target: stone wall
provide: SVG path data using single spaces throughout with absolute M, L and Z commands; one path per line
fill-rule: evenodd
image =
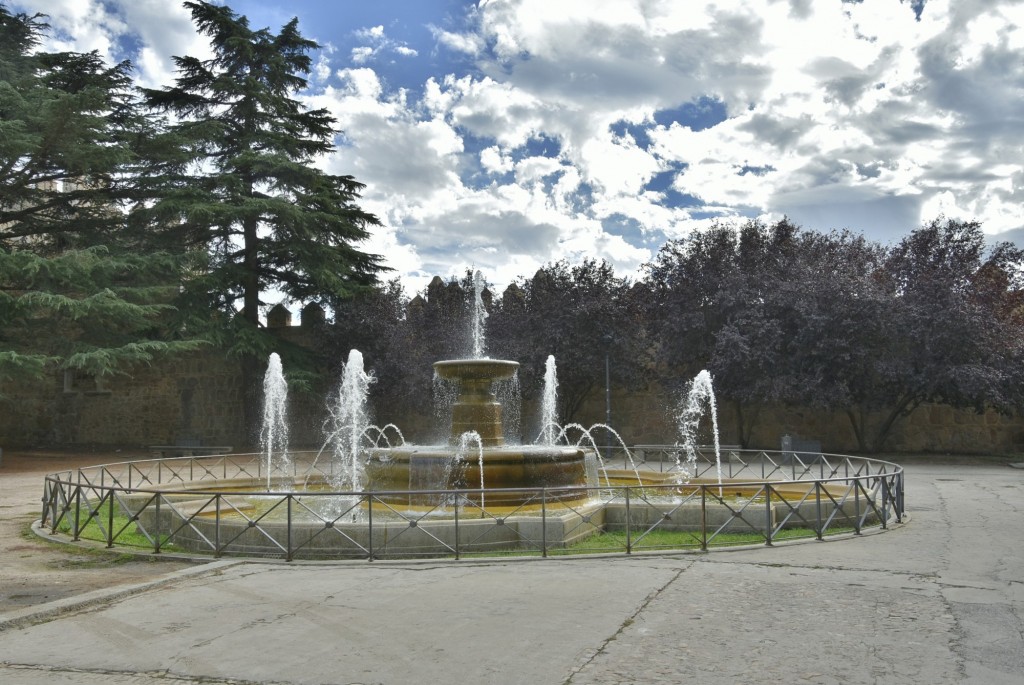
M 212 354 L 201 353 L 137 369 L 130 375 L 114 377 L 100 382 L 88 377 L 55 377 L 51 382 L 32 386 L 6 387 L 3 392 L 11 399 L 4 403 L 0 426 L 0 442 L 11 445 L 139 445 L 172 444 L 181 436 L 197 437 L 206 444 L 231 445 L 244 442 L 241 411 L 241 382 L 239 365 Z
M 180 436 L 198 437 L 207 445 L 230 445 L 240 450 L 258 444 L 258 436 L 244 429 L 240 364 L 210 351 L 138 369 L 133 375 L 117 377 L 100 384 L 89 378 L 55 378 L 39 385 L 3 388 L 11 400 L 0 403 L 0 446 L 114 445 L 139 447 L 176 442 Z M 886 446 L 887 452 L 1024 453 L 1024 417 L 1004 416 L 990 410 L 981 414 L 940 405 L 925 405 L 897 423 Z M 750 447 L 778 450 L 782 434 L 820 441 L 825 452 L 857 452 L 856 439 L 845 414 L 775 407 L 762 409 L 751 436 Z M 612 424 L 628 444 L 673 443 L 679 438 L 674 416 L 676 401 L 668 391 L 655 387 L 643 392 L 612 392 Z M 323 439 L 323 422 L 333 379 L 326 379 L 325 386 L 306 394 L 292 393 L 289 412 L 293 446 L 318 447 Z M 397 424 L 412 441 L 423 441 L 440 432 L 432 429 L 430 398 L 426 398 L 417 416 L 391 416 L 385 407 L 376 409 L 375 422 Z M 724 444 L 740 443 L 734 408 L 727 404 L 719 407 L 720 440 Z M 598 391 L 583 407 L 575 420 L 587 426 L 605 421 L 604 393 Z M 523 438 L 532 441 L 538 408 L 529 402 L 522 409 Z M 298 336 L 298 327 L 291 327 L 285 335 Z
M 899 419 L 891 431 L 883 450 L 897 452 L 953 453 L 967 454 L 1024 452 L 1024 416 L 1003 415 L 991 409 L 981 413 L 968 409 L 957 409 L 944 405 L 921 405 L 910 416 Z M 752 431 L 749 447 L 761 449 L 779 449 L 783 435 L 821 441 L 823 451 L 842 453 L 858 451 L 857 441 L 847 414 L 802 408 L 766 407 L 760 410 Z M 673 443 L 679 439 L 675 416 L 678 401 L 669 393 L 656 387 L 639 393 L 612 392 L 612 424 L 629 442 L 634 444 Z M 721 444 L 741 444 L 735 409 L 727 403 L 718 407 L 719 434 Z M 602 392 L 585 404 L 580 413 L 579 422 L 586 425 L 605 421 L 605 400 Z M 711 439 L 709 420 L 702 424 L 702 441 Z M 884 417 L 880 414 L 869 416 L 870 425 L 879 425 Z

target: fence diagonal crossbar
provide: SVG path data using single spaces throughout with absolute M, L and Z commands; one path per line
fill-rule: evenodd
M 773 502 L 780 504 L 786 509 L 785 514 L 780 517 L 776 513 L 776 522 L 773 528 L 773 537 L 779 534 L 794 518 L 800 521 L 808 528 L 814 530 L 819 537 L 821 533 L 817 512 L 821 509 L 816 507 L 816 517 L 813 521 L 809 519 L 801 513 L 802 506 L 811 499 L 812 495 L 817 495 L 817 483 L 812 481 L 809 487 L 795 503 L 786 498 L 785 491 L 776 489 Z
M 523 497 L 521 502 L 509 510 L 500 512 L 487 511 L 484 498 L 487 494 L 479 490 L 466 491 L 468 495 L 476 494 L 484 503 L 484 507 L 478 505 L 474 508 L 479 512 L 479 517 L 485 520 L 489 519 L 493 524 L 489 527 L 482 527 L 475 534 L 468 537 L 465 543 L 467 548 L 484 543 L 484 538 L 488 536 L 500 536 L 501 532 L 506 532 L 511 537 L 511 541 L 506 544 L 521 546 L 525 543 L 524 549 L 536 549 L 546 553 L 546 546 L 543 536 L 539 539 L 533 538 L 523 533 L 522 528 L 516 525 L 510 525 L 517 514 L 524 513 L 530 505 L 541 504 L 542 508 L 546 505 L 546 491 L 542 489 L 532 491 L 528 490 L 522 491 Z M 519 492 L 514 490 L 502 490 L 502 492 Z
M 221 496 L 217 494 L 208 495 L 206 500 L 196 507 L 194 501 L 191 514 L 182 508 L 181 503 L 176 503 L 163 494 L 155 503 L 155 508 L 163 506 L 174 516 L 179 523 L 168 530 L 167 538 L 173 538 L 178 534 L 187 529 L 192 534 L 198 537 L 210 551 L 216 552 L 218 548 L 216 540 L 211 540 L 194 522 L 204 514 L 209 514 L 206 508 L 213 504 L 215 513 L 219 508 L 219 501 Z M 157 509 L 155 517 L 159 525 L 160 519 L 159 510 Z
M 659 497 L 656 494 L 653 498 L 642 491 L 639 496 L 633 495 L 635 499 L 647 505 L 652 510 L 659 514 L 651 524 L 644 530 L 636 536 L 630 536 L 630 546 L 633 550 L 641 546 L 641 542 L 650 537 L 653 532 L 674 526 L 675 517 L 683 508 L 687 504 L 701 501 L 703 487 L 693 489 L 687 494 L 672 500 L 667 508 L 661 500 L 664 496 Z M 698 532 L 684 530 L 680 532 L 693 539 L 695 545 L 702 545 L 702 536 Z M 662 486 L 661 490 L 668 490 L 671 494 L 677 490 L 677 486 Z M 647 548 L 665 548 L 671 545 L 656 545 L 648 544 Z M 684 545 L 677 544 L 670 546 L 680 547 Z M 650 485 L 647 490 L 655 490 Z
M 763 506 L 759 499 L 770 505 L 770 486 L 766 484 L 755 484 L 761 486 L 756 489 L 754 493 L 737 508 L 733 507 L 723 495 L 715 493 L 716 488 L 710 487 L 704 487 L 705 497 L 709 497 L 727 510 L 730 514 L 725 521 L 706 537 L 708 543 L 714 540 L 718 535 L 728 531 L 737 521 L 742 521 L 752 531 L 756 533 L 767 543 L 771 543 L 770 530 L 770 525 L 766 527 L 763 522 L 752 521 L 744 516 L 748 509 L 752 509 L 756 506 Z
M 52 486 L 46 491 L 44 499 L 44 522 L 49 518 L 51 534 L 56 533 L 59 527 L 71 510 L 71 499 L 79 496 L 80 490 L 67 481 L 52 481 Z M 73 489 L 75 494 L 70 494 Z
M 431 540 L 447 553 L 458 554 L 458 547 L 457 534 L 455 546 L 446 542 L 433 533 L 428 527 L 420 524 L 429 517 L 430 513 L 445 505 L 443 501 L 436 503 L 427 511 L 412 512 L 408 510 L 404 511 L 397 509 L 380 493 L 368 493 L 369 501 L 369 509 L 372 513 L 374 504 L 383 505 L 384 510 L 397 517 L 400 523 L 405 522 L 404 526 L 395 530 L 388 528 L 388 533 L 381 545 L 374 544 L 373 549 L 369 551 L 370 556 L 379 558 L 387 556 L 389 547 L 393 547 L 395 542 L 405 536 L 422 535 Z M 368 524 L 372 541 L 375 532 L 372 523 Z M 456 507 L 454 516 L 458 517 L 458 511 Z
M 128 489 L 136 489 L 157 484 L 152 481 L 150 470 L 144 470 L 137 464 L 128 464 Z
M 555 515 L 562 514 L 563 526 L 567 517 L 569 525 L 564 528 L 564 540 L 577 540 L 600 531 L 601 527 L 595 519 L 593 508 L 577 505 L 570 501 L 559 503 L 560 509 Z M 543 554 L 547 554 L 549 550 L 548 541 L 544 538 L 541 545 Z M 590 494 L 584 501 L 588 502 L 592 501 L 594 493 L 599 493 L 600 489 L 588 490 Z M 576 515 L 574 517 L 566 515 Z
M 243 462 L 236 458 L 227 457 L 223 457 L 225 472 L 228 466 L 233 467 L 232 477 L 237 478 L 241 478 L 245 477 L 255 479 L 259 478 L 265 474 L 261 474 L 261 463 L 259 459 L 252 458 Z
M 831 504 L 831 511 L 822 522 L 822 528 L 826 530 L 837 524 L 837 520 L 841 520 L 859 532 L 855 518 L 846 511 L 846 504 L 855 491 L 848 480 L 837 480 L 833 481 L 827 481 L 822 484 L 820 491 Z M 846 486 L 838 500 L 832 491 L 844 485 Z
M 197 459 L 193 458 L 189 460 L 189 466 L 193 473 L 191 479 L 201 481 L 213 479 L 214 480 L 227 477 L 226 469 L 228 461 L 223 458 L 212 459 Z M 219 472 L 214 470 L 219 466 L 221 467 Z
M 87 491 L 79 488 L 76 499 L 75 525 L 72 526 L 73 539 L 77 541 L 90 522 L 97 527 L 108 547 L 112 545 L 112 527 L 110 519 L 114 508 L 114 489 L 108 489 L 94 501 L 85 496 L 86 513 L 83 521 L 81 517 L 82 496 Z M 103 509 L 106 504 L 108 516 L 102 515 L 105 513 Z
M 251 517 L 244 511 L 245 507 L 237 506 L 233 500 L 220 494 L 219 502 L 227 506 L 227 513 L 219 507 L 217 513 L 219 519 L 226 514 L 239 517 L 247 524 L 239 529 L 236 534 L 221 542 L 218 550 L 218 554 L 222 553 L 249 531 L 254 531 L 270 543 L 272 547 L 278 549 L 284 554 L 288 554 L 288 548 L 262 527 L 260 523 L 281 506 L 286 505 L 292 495 L 284 495 L 282 499 L 279 499 L 257 517 Z
M 296 496 L 292 501 L 299 509 L 298 516 L 302 516 L 303 512 L 314 521 L 323 524 L 312 530 L 306 539 L 290 547 L 292 556 L 306 548 L 312 549 L 314 540 L 319 540 L 321 536 L 332 534 L 339 536 L 354 550 L 358 550 L 362 555 L 369 555 L 369 549 L 346 532 L 344 527 L 338 525 L 347 515 L 352 514 L 353 520 L 359 520 L 359 507 L 363 498 L 353 498 L 354 502 L 343 511 L 326 516 L 317 509 L 309 507 L 302 496 Z

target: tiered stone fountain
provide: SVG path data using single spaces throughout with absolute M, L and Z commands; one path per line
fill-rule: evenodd
M 569 500 L 586 498 L 586 491 L 566 489 L 587 484 L 586 450 L 580 447 L 544 445 L 506 445 L 502 428 L 502 406 L 497 400 L 494 390 L 495 383 L 512 378 L 520 365 L 513 361 L 483 358 L 439 361 L 433 365 L 438 377 L 458 383 L 458 398 L 453 407 L 448 446 L 408 446 L 371 449 L 366 465 L 368 489 L 376 491 L 422 489 L 486 488 L 487 505 L 519 505 L 535 497 L 535 493 L 525 493 L 514 489 L 544 487 L 554 490 L 547 499 Z

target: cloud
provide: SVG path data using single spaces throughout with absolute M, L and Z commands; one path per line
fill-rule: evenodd
M 399 41 L 393 40 L 386 35 L 383 25 L 377 25 L 372 27 L 358 29 L 353 33 L 356 38 L 369 44 L 353 47 L 350 52 L 352 62 L 360 66 L 371 62 L 385 55 L 396 54 L 406 58 L 418 56 L 418 51 Z
M 169 3 L 158 0 L 144 0 L 103 2 L 98 0 L 20 0 L 11 4 L 13 8 L 31 13 L 38 12 L 48 15 L 51 33 L 46 45 L 47 49 L 70 50 L 84 52 L 96 50 L 111 63 L 129 59 L 135 65 L 137 84 L 155 88 L 171 84 L 176 76 L 172 56 L 186 54 L 204 58 L 212 55 L 207 39 L 197 34 L 188 11 L 179 3 Z
M 1019 235 L 1024 188 L 1024 111 L 1019 104 L 1024 82 L 1024 3 L 1007 0 L 930 0 L 927 5 L 887 0 L 852 2 L 753 0 L 743 3 L 684 3 L 666 0 L 503 0 L 467 6 L 460 15 L 422 17 L 424 41 L 416 42 L 380 14 L 359 19 L 362 28 L 341 35 L 319 24 L 315 29 L 347 49 L 318 54 L 308 103 L 329 108 L 343 130 L 338 151 L 320 163 L 336 173 L 351 173 L 367 184 L 362 202 L 387 224 L 372 240 L 395 268 L 413 280 L 477 265 L 499 286 L 552 260 L 602 256 L 632 274 L 665 237 L 681 237 L 720 217 L 790 217 L 812 229 L 851 228 L 883 241 L 894 240 L 936 214 L 979 219 L 989 234 Z M 169 55 L 203 49 L 184 11 L 175 3 L 79 0 L 23 1 L 15 8 L 38 8 L 53 15 L 57 42 L 114 55 L 130 49 L 147 83 L 166 83 L 171 75 Z

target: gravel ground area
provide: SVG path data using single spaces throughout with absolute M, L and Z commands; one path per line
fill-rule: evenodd
M 40 539 L 29 531 L 31 523 L 40 518 L 44 475 L 82 466 L 122 461 L 129 457 L 117 452 L 86 452 L 71 454 L 66 452 L 40 451 L 5 451 L 0 462 L 0 613 L 72 596 L 95 590 L 139 583 L 195 564 L 160 556 L 129 555 L 66 545 L 58 545 Z

